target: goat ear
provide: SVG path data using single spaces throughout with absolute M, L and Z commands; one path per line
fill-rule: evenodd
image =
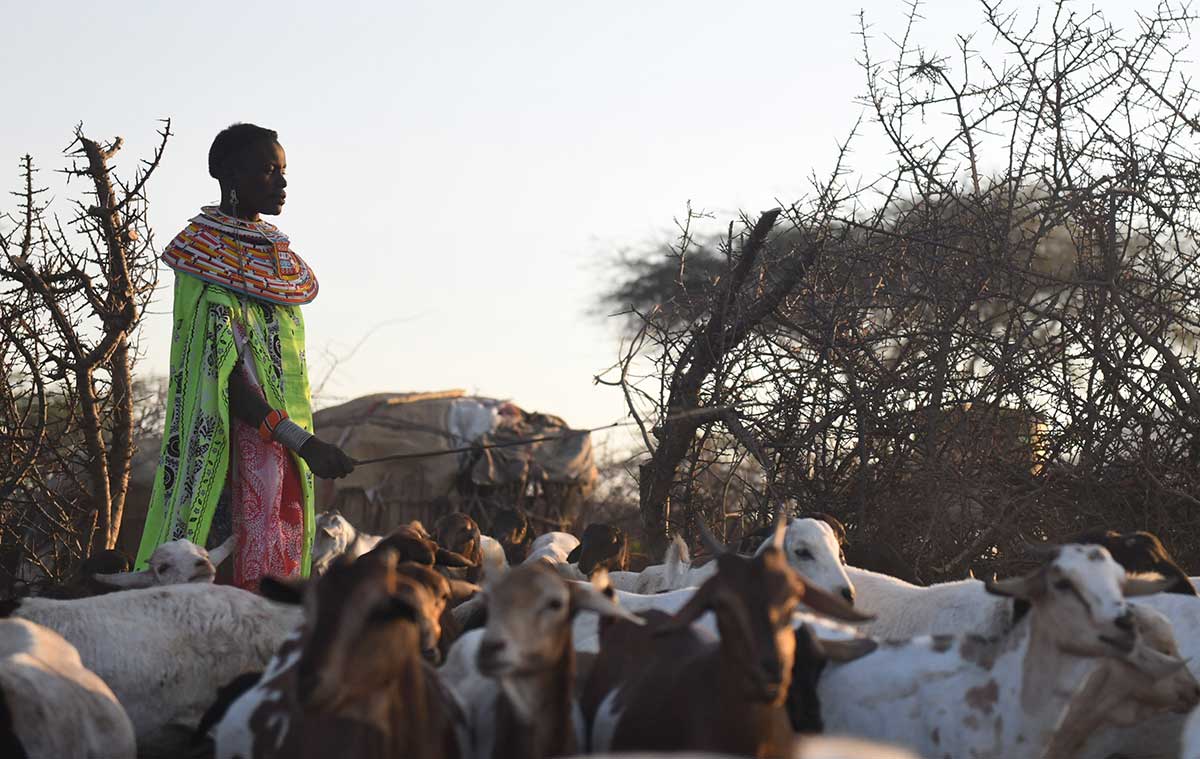
M 858 610 L 841 598 L 801 580 L 802 588 L 800 595 L 800 601 L 813 610 L 835 619 L 854 622 L 863 622 L 873 620 L 875 616 Z
M 108 586 L 124 589 L 132 589 L 147 588 L 156 585 L 156 575 L 148 569 L 140 571 L 116 573 L 98 573 L 91 575 L 95 580 Z
M 788 520 L 785 509 L 780 507 L 776 512 L 771 536 L 767 542 L 772 546 L 780 550 L 784 550 L 784 541 L 788 525 Z
M 813 644 L 817 651 L 828 660 L 841 663 L 853 661 L 874 652 L 878 647 L 878 643 L 872 638 L 852 638 L 841 640 L 824 640 L 812 635 Z
M 578 582 L 572 582 L 568 584 L 572 612 L 577 613 L 581 611 L 592 611 L 603 617 L 608 617 L 624 619 L 638 625 L 645 624 L 644 620 L 610 599 L 600 590 L 588 583 Z
M 431 539 L 432 536 L 424 525 L 420 520 L 411 520 L 407 526 L 424 538 Z
M 264 598 L 281 603 L 292 605 L 298 605 L 302 603 L 304 589 L 306 585 L 306 581 L 300 578 L 282 578 L 267 576 L 260 579 L 259 592 Z
M 1121 659 L 1154 681 L 1161 680 L 1178 672 L 1187 665 L 1187 661 L 1178 657 L 1156 650 L 1144 641 L 1139 640 L 1131 652 L 1121 657 Z
M 1026 600 L 1033 600 L 1044 594 L 1045 590 L 1044 571 L 1040 570 L 1030 575 L 1002 580 L 993 579 L 985 582 L 985 590 L 991 594 Z
M 1164 591 L 1176 581 L 1165 577 L 1157 573 L 1140 573 L 1129 575 L 1125 583 L 1123 593 L 1127 597 L 1132 597 L 1155 594 Z
M 457 604 L 472 598 L 483 590 L 479 585 L 464 580 L 447 578 L 448 583 L 450 588 L 452 604 Z
M 468 568 L 476 566 L 476 563 L 462 555 L 440 547 L 436 550 L 435 559 L 435 564 L 439 566 L 448 567 Z
M 582 550 L 582 543 L 573 549 L 566 557 L 566 562 L 571 563 L 578 563 L 580 559 Z
M 231 535 L 222 544 L 215 548 L 209 554 L 210 561 L 214 568 L 218 566 L 231 555 L 235 546 L 235 536 Z
M 1024 539 L 1022 547 L 1023 552 L 1032 557 L 1043 561 L 1048 562 L 1056 558 L 1060 551 L 1060 546 L 1052 543 L 1033 543 Z
M 843 522 L 834 516 L 824 512 L 813 512 L 804 516 L 822 521 L 829 525 L 834 532 L 839 546 L 845 547 L 847 540 L 847 531 Z
M 452 608 L 450 614 L 463 632 L 485 626 L 488 613 L 486 591 Z

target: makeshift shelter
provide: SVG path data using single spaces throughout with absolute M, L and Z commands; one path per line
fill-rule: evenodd
M 589 433 L 570 429 L 560 417 L 524 411 L 510 402 L 466 395 L 462 390 L 431 393 L 388 393 L 372 395 L 318 411 L 313 419 L 318 436 L 337 444 L 356 460 L 404 456 L 385 462 L 361 465 L 346 479 L 318 482 L 317 509 L 338 508 L 350 521 L 366 531 L 381 532 L 413 518 L 431 522 L 447 511 L 465 511 L 487 528 L 494 508 L 520 506 L 547 525 L 561 526 L 570 521 L 579 502 L 589 494 L 597 478 Z M 498 448 L 480 449 L 484 445 L 504 445 Z M 519 441 L 548 438 L 527 444 Z

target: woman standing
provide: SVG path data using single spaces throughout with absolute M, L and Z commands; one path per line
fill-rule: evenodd
M 156 545 L 183 537 L 200 545 L 215 544 L 231 532 L 235 536 L 234 584 L 254 591 L 264 575 L 287 576 L 308 573 L 313 535 L 313 475 L 325 478 L 341 477 L 353 471 L 353 463 L 340 448 L 312 436 L 311 397 L 305 359 L 304 325 L 299 306 L 314 300 L 319 286 L 311 269 L 291 248 L 287 237 L 260 216 L 280 214 L 286 199 L 286 156 L 275 131 L 249 124 L 234 124 L 217 135 L 209 152 L 209 173 L 220 183 L 220 206 L 208 206 L 167 246 L 162 259 L 175 273 L 171 362 L 163 446 L 137 562 L 143 568 Z

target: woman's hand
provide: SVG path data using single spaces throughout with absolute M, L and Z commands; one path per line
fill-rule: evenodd
M 341 478 L 351 473 L 355 469 L 353 460 L 339 447 L 312 436 L 298 451 L 299 456 L 307 463 L 311 471 L 318 477 L 326 479 Z

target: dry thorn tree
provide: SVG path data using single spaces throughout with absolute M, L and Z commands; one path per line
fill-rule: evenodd
M 59 577 L 94 550 L 114 547 L 120 529 L 132 458 L 137 387 L 133 379 L 138 323 L 157 282 L 156 256 L 147 217 L 146 184 L 160 164 L 171 127 L 165 120 L 153 157 L 142 162 L 128 184 L 115 175 L 112 164 L 122 140 L 104 144 L 89 139 L 79 127 L 67 151 L 73 166 L 63 171 L 69 182 L 86 182 L 86 201 L 75 201 L 74 216 L 66 225 L 43 202 L 47 192 L 37 186 L 34 160 L 26 155 L 21 162 L 22 186 L 17 213 L 4 216 L 7 228 L 0 236 L 0 274 L 6 286 L 0 296 L 0 359 L 7 381 L 0 397 L 0 537 L 4 577 Z

